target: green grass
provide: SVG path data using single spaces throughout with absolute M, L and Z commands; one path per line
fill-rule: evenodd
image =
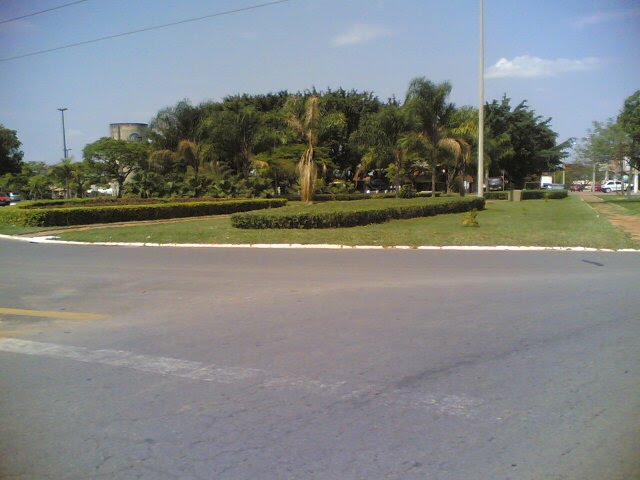
M 111 227 L 97 230 L 71 231 L 60 234 L 61 239 L 93 242 L 100 241 L 166 243 L 281 243 L 406 246 L 433 245 L 513 245 L 536 246 L 579 246 L 599 248 L 640 248 L 640 243 L 610 225 L 605 218 L 596 216 L 594 211 L 577 197 L 561 200 L 530 200 L 522 202 L 487 201 L 487 209 L 478 213 L 479 227 L 466 227 L 462 225 L 466 213 L 442 215 L 433 217 L 391 221 L 386 223 L 359 227 L 315 230 L 242 230 L 231 227 L 229 218 L 200 219 L 170 224 L 146 225 L 130 227 Z
M 612 203 L 622 207 L 626 209 L 628 214 L 640 215 L 640 197 L 629 197 L 624 199 L 620 196 L 612 197 L 606 197 L 602 196 L 603 200 L 608 203 Z

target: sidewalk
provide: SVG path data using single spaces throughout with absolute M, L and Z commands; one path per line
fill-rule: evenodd
M 612 225 L 629 234 L 635 240 L 640 240 L 640 216 L 629 214 L 625 208 L 615 204 L 603 201 L 600 197 L 590 192 L 584 192 L 578 195 L 598 213 L 604 216 Z

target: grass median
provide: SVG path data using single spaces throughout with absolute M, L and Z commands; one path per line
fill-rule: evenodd
M 377 245 L 387 246 L 400 245 L 412 246 L 429 245 L 478 245 L 545 246 L 609 248 L 640 248 L 640 243 L 612 226 L 605 218 L 596 214 L 587 204 L 576 197 L 560 200 L 530 200 L 521 202 L 487 201 L 486 210 L 479 212 L 477 219 L 480 227 L 466 227 L 462 225 L 467 213 L 441 215 L 434 217 L 390 221 L 386 223 L 356 227 L 313 230 L 282 230 L 278 229 L 244 230 L 232 227 L 229 218 L 197 219 L 172 223 L 116 227 L 64 232 L 57 234 L 63 240 L 94 242 L 194 243 L 219 244 L 293 243 L 306 244 Z

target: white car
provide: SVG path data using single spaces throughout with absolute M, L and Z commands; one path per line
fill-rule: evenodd
M 623 191 L 623 182 L 610 180 L 611 181 L 602 182 L 601 185 L 601 191 L 605 193 L 608 193 L 614 191 Z

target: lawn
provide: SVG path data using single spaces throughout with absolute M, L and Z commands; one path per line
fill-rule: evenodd
M 640 215 L 640 198 L 636 196 L 632 197 L 623 198 L 619 196 L 609 197 L 601 196 L 605 202 L 615 204 L 622 207 L 626 209 L 628 214 Z
M 640 244 L 612 226 L 602 217 L 598 217 L 588 205 L 576 196 L 561 200 L 531 200 L 519 202 L 497 201 L 487 201 L 487 209 L 478 214 L 479 227 L 464 227 L 463 223 L 466 213 L 442 215 L 434 217 L 399 220 L 367 226 L 335 229 L 303 230 L 270 229 L 266 230 L 242 230 L 231 227 L 229 218 L 197 219 L 175 223 L 105 228 L 81 231 L 70 231 L 59 234 L 60 239 L 94 242 L 201 243 L 235 244 L 280 243 L 405 246 L 434 245 L 513 245 L 536 246 L 578 246 L 600 248 L 640 248 Z

